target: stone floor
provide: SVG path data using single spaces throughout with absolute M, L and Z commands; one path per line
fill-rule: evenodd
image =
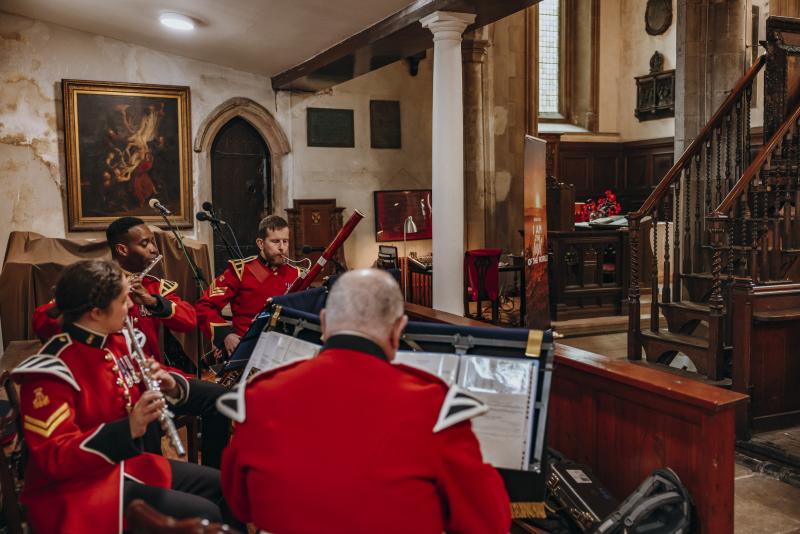
M 735 534 L 777 534 L 800 533 L 800 489 L 737 464 L 735 468 L 735 498 L 734 502 Z M 571 337 L 561 340 L 563 344 L 616 358 L 624 358 L 627 354 L 627 333 L 622 332 L 578 337 Z

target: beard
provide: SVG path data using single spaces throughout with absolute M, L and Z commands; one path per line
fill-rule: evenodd
M 262 251 L 262 256 L 267 262 L 271 266 L 279 266 L 285 263 L 286 261 L 283 255 L 279 253 L 269 254 L 265 251 Z

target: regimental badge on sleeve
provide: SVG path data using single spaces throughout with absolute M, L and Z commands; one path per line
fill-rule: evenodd
M 32 402 L 34 409 L 40 409 L 50 404 L 50 400 L 48 396 L 43 393 L 43 387 L 35 387 L 34 390 L 34 398 Z

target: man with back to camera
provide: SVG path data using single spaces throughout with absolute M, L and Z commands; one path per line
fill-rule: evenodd
M 479 446 L 468 419 L 485 412 L 485 406 L 477 399 L 459 391 L 459 407 L 446 400 L 449 387 L 437 377 L 411 367 L 391 364 L 407 321 L 398 284 L 388 273 L 372 269 L 346 272 L 333 287 L 321 316 L 324 345 L 316 357 L 263 372 L 219 399 L 218 408 L 237 422 L 233 438 L 223 455 L 222 474 L 223 491 L 237 518 L 270 532 L 383 533 L 507 533 L 510 526 L 510 504 L 503 482 L 495 469 L 483 462 Z
M 127 273 L 131 290 L 130 294 L 133 305 L 129 311 L 135 328 L 144 335 L 143 351 L 163 364 L 164 360 L 159 342 L 159 331 L 162 326 L 176 332 L 192 331 L 197 325 L 197 317 L 194 307 L 176 295 L 177 283 L 148 274 L 143 277 L 139 274 L 156 258 L 159 252 L 156 246 L 154 233 L 142 219 L 134 217 L 121 217 L 112 222 L 106 229 L 106 236 L 113 260 Z M 187 377 L 190 385 L 189 396 L 186 403 L 174 410 L 177 415 L 197 415 L 202 417 L 201 457 L 203 465 L 219 468 L 221 455 L 230 435 L 230 422 L 216 410 L 216 399 L 227 390 L 218 384 Z M 50 311 L 56 303 L 52 301 L 35 310 L 33 318 L 34 330 L 40 338 L 47 338 L 61 332 L 61 321 L 53 317 Z M 152 442 L 149 447 L 155 450 L 160 444 Z
M 246 333 L 256 315 L 263 310 L 267 300 L 271 297 L 284 294 L 298 276 L 297 269 L 287 264 L 285 258 L 289 245 L 289 224 L 280 216 L 270 215 L 260 221 L 256 241 L 259 251 L 258 255 L 242 259 L 230 260 L 227 268 L 221 275 L 214 279 L 196 304 L 199 324 L 205 336 L 211 340 L 215 346 L 229 355 L 236 349 L 242 336 Z M 229 303 L 233 321 L 228 321 L 221 316 L 222 310 Z

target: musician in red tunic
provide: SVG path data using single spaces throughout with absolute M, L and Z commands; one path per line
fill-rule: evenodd
M 145 335 L 144 352 L 163 364 L 164 359 L 159 342 L 159 331 L 162 327 L 171 331 L 186 332 L 197 327 L 197 319 L 194 307 L 176 295 L 177 283 L 148 274 L 143 277 L 138 274 L 145 270 L 158 255 L 154 233 L 143 220 L 135 217 L 123 217 L 112 222 L 105 232 L 114 261 L 121 266 L 129 280 L 132 303 L 129 312 L 135 328 Z M 230 431 L 230 422 L 216 410 L 216 399 L 227 390 L 220 385 L 187 377 L 192 386 L 190 398 L 180 407 L 176 409 L 176 415 L 197 415 L 202 417 L 201 459 L 204 465 L 219 468 L 223 448 L 227 443 Z M 39 338 L 46 339 L 61 332 L 61 321 L 54 313 L 56 304 L 52 301 L 35 309 L 33 317 L 34 330 Z M 160 446 L 160 440 L 148 444 L 148 449 L 157 452 Z
M 288 223 L 280 216 L 272 215 L 263 219 L 259 225 L 256 243 L 260 251 L 258 255 L 240 260 L 231 260 L 225 271 L 213 281 L 196 304 L 199 323 L 203 332 L 216 346 L 230 355 L 238 345 L 241 337 L 247 331 L 256 315 L 262 311 L 268 299 L 274 296 L 283 295 L 298 276 L 297 269 L 287 264 L 285 258 L 289 245 L 289 232 Z M 228 321 L 222 317 L 221 311 L 229 303 L 233 321 Z
M 375 270 L 348 271 L 334 284 L 321 317 L 325 345 L 316 357 L 262 373 L 220 398 L 218 408 L 236 421 L 234 434 L 223 456 L 222 473 L 223 491 L 235 516 L 269 532 L 382 533 L 448 534 L 506 534 L 510 527 L 510 503 L 498 471 L 484 463 L 469 419 L 486 411 L 484 403 L 455 387 L 450 388 L 435 376 L 406 366 L 391 364 L 407 319 L 398 285 L 388 273 Z
M 170 460 L 142 451 L 142 440 L 149 424 L 157 420 L 167 400 L 170 405 L 179 406 L 186 401 L 190 390 L 189 382 L 178 373 L 169 373 L 152 359 L 149 372 L 161 382 L 162 393 L 144 390 L 142 384 L 136 382 L 136 364 L 131 362 L 129 346 L 120 331 L 131 304 L 128 283 L 120 269 L 112 262 L 87 260 L 72 264 L 63 271 L 56 288 L 56 302 L 63 315 L 63 331 L 46 343 L 40 352 L 15 368 L 11 376 L 21 384 L 20 405 L 24 435 L 29 453 L 21 501 L 27 506 L 29 520 L 37 533 L 74 532 L 122 532 L 123 507 L 134 498 L 142 498 L 163 513 L 179 517 L 200 517 L 221 521 L 219 473 L 211 468 Z

